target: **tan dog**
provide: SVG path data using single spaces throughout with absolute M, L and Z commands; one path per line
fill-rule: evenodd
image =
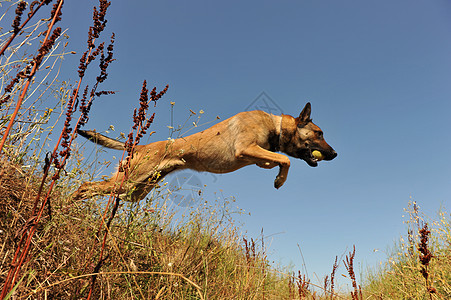
M 92 182 L 84 182 L 74 194 L 74 199 L 83 199 L 97 195 L 110 194 L 115 187 L 115 193 L 122 197 L 126 196 L 123 200 L 138 201 L 144 199 L 147 195 L 164 176 L 175 170 L 188 169 L 217 173 L 225 173 L 232 172 L 245 166 L 255 164 L 262 168 L 269 169 L 279 166 L 279 172 L 274 182 L 275 188 L 280 188 L 286 181 L 290 164 L 289 157 L 275 152 L 280 151 L 293 157 L 305 160 L 310 166 L 315 167 L 320 159 L 333 160 L 337 155 L 333 148 L 327 144 L 323 137 L 323 133 L 319 127 L 313 123 L 310 117 L 311 111 L 311 106 L 308 102 L 297 118 L 287 115 L 278 116 L 261 111 L 252 111 L 242 112 L 203 131 L 186 137 L 173 140 L 161 141 L 135 147 L 130 163 L 129 176 L 120 189 L 118 188 L 123 178 L 125 173 L 119 169 L 108 181 Z M 125 145 L 121 142 L 111 139 L 93 131 L 85 131 L 80 130 L 79 134 L 90 139 L 96 143 L 114 149 L 123 150 Z M 320 151 L 322 155 L 316 158 L 311 153 L 315 150 Z

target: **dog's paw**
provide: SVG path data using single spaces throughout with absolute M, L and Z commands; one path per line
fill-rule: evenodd
M 277 190 L 278 189 L 283 185 L 286 180 L 286 178 L 282 176 L 277 176 L 274 182 L 274 186 Z

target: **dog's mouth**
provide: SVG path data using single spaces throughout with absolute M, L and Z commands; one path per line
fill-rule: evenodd
M 309 149 L 303 149 L 297 154 L 299 154 L 299 158 L 303 159 L 309 166 L 313 167 L 317 167 L 319 159 L 315 157 L 312 153 L 315 150 Z
M 337 155 L 336 151 L 334 149 L 326 150 L 328 151 L 320 150 L 315 147 L 309 148 L 311 147 L 307 147 L 302 149 L 298 149 L 297 154 L 296 152 L 297 157 L 305 161 L 308 165 L 312 167 L 316 167 L 318 166 L 318 162 L 323 160 L 328 161 L 333 160 Z
M 333 160 L 337 155 L 337 153 L 332 149 L 329 151 L 322 151 L 315 149 L 304 149 L 299 152 L 299 158 L 300 158 L 306 161 L 308 165 L 312 167 L 316 167 L 317 166 L 319 161 L 325 160 L 328 161 Z

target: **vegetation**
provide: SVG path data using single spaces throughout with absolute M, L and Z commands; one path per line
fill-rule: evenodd
M 59 79 L 59 72 L 64 56 L 76 54 L 66 49 L 68 36 L 58 27 L 63 1 L 41 0 L 27 4 L 21 0 L 12 4 L 0 0 L 0 4 L 8 8 L 0 19 L 4 32 L 0 32 L 0 68 L 1 72 L 0 109 L 0 259 L 0 299 L 273 299 L 451 299 L 451 230 L 449 214 L 441 211 L 436 221 L 421 216 L 415 203 L 409 207 L 408 236 L 395 246 L 384 268 L 368 272 L 361 287 L 357 282 L 354 270 L 355 248 L 342 261 L 336 260 L 322 283 L 314 284 L 303 274 L 284 267 L 274 267 L 268 260 L 263 236 L 255 239 L 244 236 L 235 221 L 236 214 L 242 213 L 234 204 L 234 199 L 204 199 L 185 211 L 172 204 L 166 185 L 159 187 L 142 203 L 124 203 L 113 194 L 108 197 L 73 202 L 70 195 L 80 183 L 95 176 L 100 166 L 94 159 L 85 159 L 85 154 L 74 141 L 76 130 L 86 123 L 92 103 L 97 98 L 114 92 L 101 90 L 101 85 L 108 77 L 107 68 L 113 62 L 114 34 L 109 35 L 106 45 L 103 39 L 109 2 L 103 0 L 94 8 L 93 25 L 89 28 L 86 49 L 81 55 L 77 81 L 72 83 Z M 133 129 L 126 142 L 127 148 L 122 157 L 126 168 L 127 158 L 151 125 L 154 118 L 148 111 L 150 102 L 157 104 L 169 87 L 157 92 L 156 87 L 149 91 L 144 81 L 138 108 L 133 118 Z M 335 274 L 342 262 L 352 283 L 351 292 L 337 290 Z M 90 88 L 83 82 L 88 71 L 97 74 Z M 99 69 L 92 69 L 92 61 L 98 61 Z M 7 20 L 12 24 L 11 30 L 5 29 Z M 54 1 L 53 8 L 45 8 Z
M 418 205 L 412 201 L 406 211 L 410 219 L 406 220 L 407 228 L 407 236 L 401 238 L 400 242 L 391 250 L 388 260 L 382 268 L 368 272 L 364 286 L 366 293 L 380 299 L 451 299 L 451 221 L 449 213 L 440 210 L 436 219 L 430 219 L 420 213 Z

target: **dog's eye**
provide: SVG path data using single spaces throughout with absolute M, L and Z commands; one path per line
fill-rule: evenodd
M 318 130 L 317 134 L 319 138 L 323 138 L 323 132 L 319 131 Z

